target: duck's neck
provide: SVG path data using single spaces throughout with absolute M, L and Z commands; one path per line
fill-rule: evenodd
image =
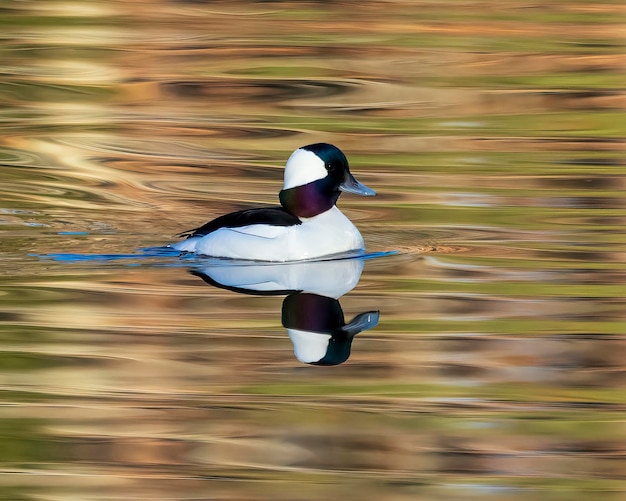
M 324 181 L 324 178 L 304 185 L 282 190 L 279 194 L 279 199 L 282 206 L 290 213 L 298 217 L 309 218 L 325 212 L 333 207 L 340 195 L 340 191 L 331 189 Z

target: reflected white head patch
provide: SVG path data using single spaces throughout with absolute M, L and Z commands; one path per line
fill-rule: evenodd
M 288 334 L 294 346 L 294 353 L 297 359 L 304 363 L 312 363 L 317 362 L 323 358 L 326 354 L 331 336 L 327 334 L 316 333 L 294 329 L 288 329 Z

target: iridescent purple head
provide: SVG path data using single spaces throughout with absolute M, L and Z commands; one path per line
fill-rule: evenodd
M 284 178 L 284 187 L 279 196 L 282 206 L 293 215 L 307 218 L 323 213 L 334 206 L 342 191 L 353 193 L 364 196 L 375 196 L 375 191 L 357 181 L 350 172 L 348 161 L 342 151 L 335 146 L 327 143 L 315 143 L 297 149 L 290 157 L 286 164 Z

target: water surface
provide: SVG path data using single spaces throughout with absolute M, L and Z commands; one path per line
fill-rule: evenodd
M 618 500 L 624 497 L 624 373 L 625 191 L 623 57 L 625 12 L 621 2 L 445 2 L 235 2 L 207 4 L 189 1 L 5 2 L 0 17 L 0 93 L 1 237 L 0 496 L 4 499 L 377 499 Z M 206 264 L 169 255 L 147 256 L 140 250 L 175 242 L 175 235 L 224 212 L 276 202 L 284 163 L 294 148 L 318 141 L 334 142 L 346 153 L 356 176 L 379 193 L 373 200 L 343 195 L 339 205 L 361 230 L 370 253 L 398 253 L 360 262 L 343 291 L 320 283 L 310 293 L 333 298 L 312 302 L 346 324 L 363 312 L 380 311 L 378 323 L 354 336 L 348 360 L 336 366 L 305 365 L 297 359 L 287 326 L 303 326 L 291 290 L 257 295 L 209 283 L 197 274 Z

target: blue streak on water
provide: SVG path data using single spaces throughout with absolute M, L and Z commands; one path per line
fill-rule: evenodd
M 176 261 L 159 264 L 163 266 L 185 266 L 192 265 L 205 266 L 209 264 L 215 265 L 220 264 L 226 266 L 241 265 L 239 266 L 252 265 L 256 266 L 265 264 L 273 266 L 283 264 L 293 264 L 293 261 L 282 263 L 278 262 L 252 261 L 237 260 L 225 258 L 202 256 L 191 253 L 180 252 L 170 247 L 154 247 L 141 249 L 139 253 L 129 254 L 90 254 L 70 253 L 32 254 L 28 255 L 42 259 L 68 263 L 96 262 L 118 262 L 160 258 L 176 258 Z M 327 261 L 332 260 L 355 259 L 369 260 L 399 254 L 399 251 L 369 252 L 358 251 L 309 260 L 310 261 Z M 127 262 L 127 266 L 139 266 L 138 262 Z
M 130 254 L 91 254 L 69 253 L 33 254 L 29 254 L 30 256 L 37 257 L 44 260 L 51 260 L 60 262 L 75 263 L 93 261 L 99 261 L 103 262 L 159 258 L 168 257 L 175 258 L 182 257 L 180 252 L 171 248 L 165 247 L 156 247 L 152 248 L 140 249 L 140 252 Z M 136 263 L 128 264 L 136 267 Z

